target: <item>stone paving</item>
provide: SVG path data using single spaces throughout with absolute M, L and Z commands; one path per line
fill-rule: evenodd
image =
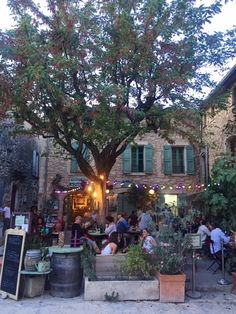
M 157 301 L 116 302 L 118 303 L 94 301 L 85 301 L 82 295 L 78 297 L 68 299 L 52 297 L 47 290 L 42 296 L 33 298 L 24 298 L 18 301 L 10 299 L 0 299 L 0 314 L 69 314 L 88 314 L 92 313 L 97 314 L 116 314 L 120 313 L 135 314 L 152 314 L 157 313 L 180 314 L 184 313 L 189 314 L 222 314 L 220 313 L 232 314 L 236 314 L 236 295 L 231 294 L 232 284 L 226 285 L 220 285 L 216 282 L 223 277 L 220 271 L 214 274 L 210 271 L 208 271 L 209 261 L 205 260 L 197 260 L 196 285 L 196 291 L 201 292 L 201 298 L 197 299 L 186 297 L 185 303 L 178 304 L 168 303 L 161 303 Z M 187 290 L 192 290 L 192 267 L 189 262 L 185 270 L 187 277 Z M 226 274 L 225 278 L 232 282 L 232 275 Z

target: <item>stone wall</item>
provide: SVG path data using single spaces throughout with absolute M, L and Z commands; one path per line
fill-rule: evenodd
M 215 160 L 221 155 L 226 153 L 230 153 L 230 150 L 228 146 L 228 141 L 232 136 L 236 135 L 234 132 L 230 134 L 226 132 L 225 128 L 229 122 L 233 120 L 232 107 L 232 97 L 230 96 L 228 100 L 228 104 L 226 110 L 222 110 L 210 108 L 206 111 L 206 115 L 205 122 L 203 126 L 203 131 L 204 136 L 203 138 L 205 143 L 208 148 L 208 158 L 209 170 L 211 171 L 213 165 Z
M 11 206 L 16 211 L 24 211 L 29 210 L 32 205 L 37 202 L 38 190 L 38 178 L 32 175 L 32 162 L 33 150 L 37 150 L 37 143 L 35 138 L 24 135 L 13 136 L 14 120 L 9 119 L 1 121 L 0 128 L 0 206 L 2 206 L 5 199 L 10 199 L 12 203 Z
M 126 179 L 138 184 L 145 184 L 150 185 L 159 184 L 163 187 L 162 193 L 171 194 L 179 194 L 184 193 L 189 195 L 199 192 L 199 188 L 195 186 L 200 182 L 198 170 L 196 175 L 174 175 L 168 176 L 163 173 L 163 147 L 167 142 L 159 137 L 154 133 L 149 133 L 142 136 L 142 138 L 138 137 L 136 142 L 140 142 L 153 145 L 153 174 L 123 174 L 122 156 L 119 156 L 110 174 L 109 180 L 113 183 L 115 179 L 118 183 Z M 39 208 L 48 207 L 48 200 L 52 198 L 52 193 L 56 187 L 52 184 L 56 178 L 62 178 L 56 183 L 62 188 L 69 188 L 70 180 L 74 177 L 84 177 L 81 172 L 75 173 L 77 174 L 70 173 L 70 160 L 68 156 L 54 147 L 51 140 L 40 138 L 39 144 L 41 157 L 40 166 L 39 198 Z M 179 136 L 175 136 L 175 145 L 184 146 L 189 144 L 189 142 Z M 114 188 L 114 193 L 119 193 L 125 191 L 117 184 Z M 198 152 L 196 152 L 195 160 L 196 168 L 198 169 Z M 185 186 L 185 188 L 180 190 L 176 189 L 176 185 L 180 184 Z

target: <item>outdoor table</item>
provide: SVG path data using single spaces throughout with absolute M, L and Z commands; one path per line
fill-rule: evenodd
M 138 230 L 129 229 L 129 230 L 123 233 L 125 240 L 125 242 L 127 242 L 127 239 L 130 239 L 130 244 L 134 244 L 137 240 L 140 234 L 141 230 L 138 229 Z M 128 243 L 124 243 L 126 244 Z
M 100 231 L 89 231 L 88 234 L 89 238 L 90 238 L 96 242 L 99 247 L 102 245 L 102 240 L 106 238 L 107 236 L 107 234 L 103 232 L 102 234 Z

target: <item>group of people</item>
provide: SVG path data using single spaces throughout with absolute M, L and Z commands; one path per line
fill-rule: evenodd
M 203 218 L 200 222 L 197 233 L 201 235 L 202 246 L 205 252 L 214 255 L 220 260 L 222 257 L 222 243 L 227 246 L 229 243 L 231 239 L 231 237 L 226 235 L 222 230 L 217 223 L 213 222 L 208 222 L 204 219 Z
M 148 253 L 152 253 L 154 245 L 156 247 L 156 241 L 149 233 L 148 226 L 152 220 L 152 218 L 149 213 L 143 211 L 139 217 L 136 214 L 134 210 L 129 216 L 127 214 L 123 213 L 117 216 L 117 221 L 115 222 L 114 216 L 106 216 L 106 223 L 104 231 L 106 237 L 101 248 L 99 248 L 97 244 L 90 235 L 89 230 L 93 229 L 96 222 L 94 222 L 92 218 L 85 214 L 84 217 L 77 216 L 72 226 L 71 242 L 71 246 L 78 246 L 85 243 L 95 252 L 102 255 L 108 255 L 115 254 L 118 250 L 124 248 L 123 238 L 123 234 L 129 230 L 134 227 L 138 236 L 139 231 L 140 233 L 136 241 L 140 240 L 143 250 Z

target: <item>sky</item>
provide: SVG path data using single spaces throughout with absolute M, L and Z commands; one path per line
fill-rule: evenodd
M 232 0 L 234 1 L 230 1 L 223 7 L 222 12 L 213 18 L 212 23 L 207 26 L 207 32 L 222 31 L 231 28 L 236 25 L 236 18 L 235 20 L 236 12 L 236 0 Z M 7 0 L 0 0 L 0 29 L 5 30 L 3 29 L 9 28 L 13 25 L 13 21 L 10 16 L 10 13 L 7 7 Z M 226 72 L 223 73 L 223 77 L 226 74 L 230 67 L 231 68 L 235 63 L 236 65 L 236 55 L 234 59 L 228 62 Z M 213 72 L 214 78 L 216 81 L 220 81 L 222 78 L 222 72 L 219 74 Z M 214 2 L 214 0 L 198 0 L 199 3 L 208 4 L 212 2 Z M 38 3 L 42 4 L 45 0 L 37 0 L 36 3 Z

